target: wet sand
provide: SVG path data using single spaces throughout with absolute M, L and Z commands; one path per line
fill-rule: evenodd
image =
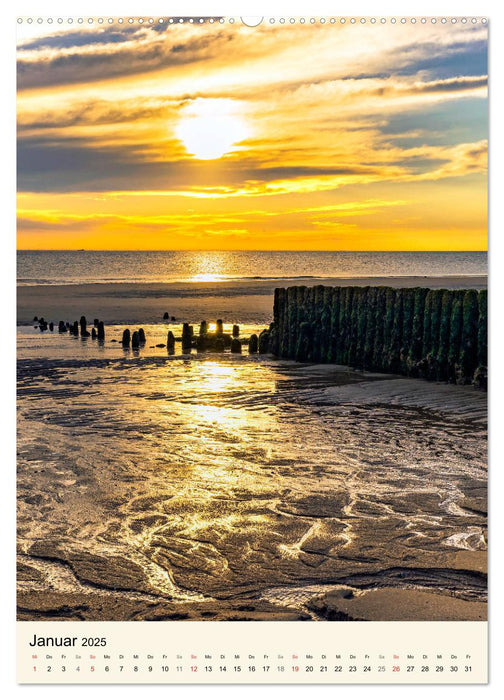
M 473 388 L 353 371 L 345 367 L 278 362 L 263 356 L 175 356 L 123 353 L 112 344 L 101 347 L 56 334 L 48 336 L 20 326 L 18 509 L 18 619 L 258 619 L 483 619 L 486 600 L 486 395 Z M 32 356 L 35 347 L 52 346 L 51 357 Z
M 68 285 L 47 285 L 19 286 L 17 292 L 18 324 L 29 324 L 35 316 L 43 316 L 47 320 L 76 320 L 83 314 L 90 318 L 98 317 L 106 323 L 152 323 L 161 322 L 165 310 L 182 322 L 214 317 L 235 323 L 247 322 L 266 323 L 272 321 L 273 294 L 276 287 L 292 286 L 293 281 L 279 280 L 266 280 L 228 281 L 216 283 L 201 282 L 189 283 L 115 283 Z M 319 284 L 331 286 L 365 286 L 386 285 L 395 287 L 466 288 L 482 289 L 487 287 L 487 276 L 408 277 L 364 277 L 313 279 L 303 281 L 308 286 Z

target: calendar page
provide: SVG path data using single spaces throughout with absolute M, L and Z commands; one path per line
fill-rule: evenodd
M 19 684 L 244 684 L 482 684 L 487 682 L 487 18 L 478 16 L 130 16 L 22 16 L 17 19 L 17 361 L 17 657 Z

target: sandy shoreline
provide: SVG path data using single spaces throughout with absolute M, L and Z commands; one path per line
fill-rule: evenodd
M 254 280 L 213 283 L 204 282 L 192 283 L 118 283 L 67 285 L 44 285 L 20 286 L 17 290 L 17 322 L 21 325 L 31 323 L 34 316 L 40 316 L 53 321 L 77 319 L 83 314 L 90 318 L 98 317 L 106 323 L 159 323 L 166 310 L 179 321 L 196 322 L 204 318 L 221 317 L 227 322 L 267 323 L 272 319 L 273 295 L 275 287 L 299 285 L 312 286 L 319 284 L 327 286 L 372 286 L 383 285 L 395 287 L 464 288 L 482 289 L 487 287 L 487 276 L 410 277 L 368 277 L 334 278 L 297 281 L 280 279 L 276 280 Z

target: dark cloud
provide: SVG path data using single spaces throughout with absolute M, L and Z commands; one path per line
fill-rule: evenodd
M 90 45 L 103 44 L 120 43 L 131 40 L 140 36 L 145 35 L 146 30 L 154 29 L 149 26 L 142 25 L 141 27 L 128 25 L 121 27 L 108 28 L 106 25 L 99 29 L 93 30 L 76 29 L 36 38 L 27 42 L 21 44 L 19 48 L 20 51 L 44 49 L 46 48 L 59 49 L 76 48 Z
M 230 186 L 239 187 L 251 182 L 266 183 L 281 180 L 289 180 L 301 178 L 358 174 L 363 175 L 379 172 L 375 165 L 337 166 L 264 166 L 258 161 L 241 161 L 230 158 L 213 161 L 200 161 L 191 158 L 181 159 L 176 151 L 166 154 L 166 160 L 150 159 L 141 148 L 101 147 L 90 144 L 83 139 L 55 139 L 40 137 L 18 139 L 18 191 L 56 192 L 89 191 L 172 190 L 184 190 L 194 187 Z
M 234 35 L 218 30 L 191 37 L 184 43 L 173 44 L 168 33 L 166 39 L 147 42 L 129 41 L 113 46 L 108 45 L 86 53 L 77 50 L 53 55 L 41 55 L 36 58 L 24 57 L 22 51 L 18 52 L 17 71 L 17 81 L 18 89 L 89 82 L 122 76 L 149 72 L 161 69 L 196 63 L 219 55 L 219 47 L 224 50 L 223 44 L 227 45 Z

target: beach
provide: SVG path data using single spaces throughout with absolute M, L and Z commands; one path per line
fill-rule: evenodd
M 199 323 L 202 319 L 213 320 L 221 318 L 230 323 L 254 323 L 267 324 L 272 320 L 273 306 L 273 295 L 275 287 L 290 286 L 295 282 L 280 278 L 264 280 L 238 280 L 214 282 L 118 283 L 26 285 L 17 287 L 18 324 L 29 324 L 36 315 L 56 322 L 63 320 L 72 322 L 84 314 L 91 319 L 98 317 L 106 323 L 120 324 L 137 323 L 143 324 L 161 322 L 165 311 L 181 322 Z M 431 277 L 422 276 L 358 277 L 321 278 L 297 281 L 296 284 L 335 286 L 369 286 L 384 285 L 394 287 L 428 287 L 434 289 L 486 289 L 487 279 L 485 275 L 450 275 Z
M 147 327 L 148 343 L 140 353 L 110 345 L 19 328 L 20 354 L 18 365 L 18 619 L 331 620 L 484 619 L 486 612 L 486 394 L 470 386 L 458 386 L 353 370 L 335 365 L 300 364 L 257 355 L 173 354 L 148 348 L 152 327 Z M 46 340 L 53 348 L 28 358 L 30 345 L 40 348 Z

